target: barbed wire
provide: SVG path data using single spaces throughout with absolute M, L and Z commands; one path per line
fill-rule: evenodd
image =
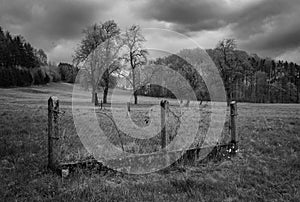
M 107 114 L 102 111 L 99 111 L 99 113 L 100 113 L 108 118 L 109 118 L 109 119 L 113 124 L 118 134 L 119 140 L 121 144 L 122 151 L 124 152 L 125 151 L 124 148 L 124 143 L 123 143 L 119 129 L 117 126 L 117 125 L 113 119 L 112 117 L 111 117 Z
M 176 112 L 172 111 L 169 106 L 168 108 L 168 112 L 169 112 L 175 117 L 179 120 L 181 119 L 184 114 L 184 111 L 183 114 L 181 109 L 180 111 L 180 115 L 177 115 Z
M 111 110 L 100 110 L 100 109 L 95 112 L 100 115 L 99 123 L 105 134 L 109 139 L 109 141 L 119 147 L 124 152 L 137 153 L 141 154 L 155 152 L 159 151 L 161 146 L 161 138 L 159 134 L 148 139 L 141 139 L 133 137 L 121 131 L 116 122 L 117 121 L 113 119 Z M 67 109 L 65 110 L 52 110 L 57 116 L 60 129 L 62 148 L 62 155 L 69 155 L 76 159 L 81 158 L 81 151 L 79 147 L 83 147 L 77 134 L 73 119 L 72 112 Z M 177 107 L 168 107 L 166 111 L 167 114 L 166 121 L 167 136 L 169 137 L 169 141 L 171 141 L 180 133 L 184 132 L 180 127 L 185 120 L 183 119 L 189 110 L 186 110 L 176 106 Z M 151 121 L 150 116 L 143 108 L 138 110 L 133 110 L 129 113 L 135 123 L 144 122 L 140 123 L 141 127 L 149 125 Z M 197 141 L 202 142 L 203 137 L 201 131 L 205 133 L 206 125 L 210 122 L 206 120 L 210 116 L 206 116 L 197 123 L 199 127 L 197 134 L 197 138 L 195 138 L 193 145 L 196 149 Z M 160 114 L 156 114 L 158 119 Z M 205 109 L 204 114 L 208 113 Z M 123 112 L 127 114 L 127 111 Z M 68 156 L 67 159 L 71 159 Z M 147 120 L 147 123 L 144 121 Z
M 167 114 L 168 114 L 167 119 L 167 132 L 169 137 L 169 141 L 172 141 L 178 134 L 178 132 L 182 123 L 182 118 L 184 114 L 180 108 L 180 113 L 179 115 L 174 111 L 169 108 L 171 107 L 168 107 Z M 171 114 L 172 116 L 172 117 L 170 116 Z M 174 119 L 175 117 L 175 121 Z
M 56 114 L 53 115 L 59 115 L 61 118 L 64 114 L 65 116 L 66 111 L 61 110 L 57 110 L 53 109 L 54 110 L 50 110 Z

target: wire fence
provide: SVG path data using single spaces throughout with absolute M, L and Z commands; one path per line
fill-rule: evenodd
M 109 142 L 124 152 L 132 154 L 147 154 L 160 151 L 168 146 L 170 142 L 175 141 L 178 136 L 183 135 L 184 138 L 187 135 L 189 128 L 182 127 L 189 116 L 189 122 L 187 127 L 197 126 L 192 142 L 187 149 L 191 149 L 198 148 L 206 144 L 207 137 L 206 136 L 211 120 L 211 110 L 209 106 L 200 105 L 188 107 L 181 107 L 178 105 L 171 105 L 166 101 L 162 101 L 159 106 L 150 109 L 143 107 L 132 107 L 130 110 L 130 104 L 127 104 L 127 108 L 123 108 L 117 109 L 119 118 L 124 119 L 124 117 L 132 122 L 137 127 L 132 127 L 126 123 L 117 123 L 114 113 L 111 109 L 106 109 L 102 106 L 96 109 L 95 112 L 100 127 Z M 92 158 L 81 142 L 76 130 L 71 109 L 60 110 L 59 101 L 57 97 L 51 97 L 48 101 L 48 164 L 51 169 L 62 163 L 71 162 L 77 162 Z M 228 113 L 221 137 L 217 140 L 219 144 L 225 144 L 233 140 L 237 142 L 235 131 L 231 132 L 233 119 L 235 119 L 236 113 Z M 136 128 L 146 128 L 152 124 L 156 132 L 149 137 L 146 132 L 138 137 L 134 135 Z M 182 139 L 178 140 L 182 144 Z

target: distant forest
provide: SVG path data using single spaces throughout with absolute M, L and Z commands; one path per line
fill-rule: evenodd
M 296 63 L 284 61 L 278 61 L 268 58 L 262 58 L 255 54 L 248 54 L 247 52 L 237 49 L 237 45 L 234 39 L 224 39 L 218 43 L 214 49 L 206 50 L 218 68 L 222 77 L 227 95 L 228 100 L 236 100 L 242 102 L 269 103 L 300 103 L 300 66 Z M 57 66 L 48 64 L 47 60 L 47 56 L 42 49 L 36 49 L 21 36 L 12 36 L 8 31 L 4 32 L 0 26 L 0 87 L 24 86 L 45 84 L 49 82 L 54 82 L 61 81 L 73 83 L 79 70 L 71 65 L 66 63 L 62 63 Z M 172 55 L 162 58 L 158 58 L 152 62 L 159 65 L 166 65 L 182 74 L 190 83 L 196 93 L 198 100 L 210 100 L 208 91 L 200 75 L 185 61 L 176 55 Z M 143 87 L 137 91 L 139 95 L 144 95 L 162 97 L 173 97 L 172 92 L 154 85 L 150 91 Z M 192 52 L 194 50 L 187 50 Z
M 58 66 L 48 64 L 47 60 L 47 56 L 45 52 L 41 49 L 36 49 L 20 35 L 16 36 L 13 36 L 7 31 L 4 32 L 0 26 L 0 87 L 28 86 L 33 85 L 39 85 L 46 84 L 50 82 L 64 81 L 69 82 L 74 82 L 74 77 L 76 70 L 73 66 L 66 64 L 61 64 Z
M 284 61 L 278 61 L 268 58 L 260 58 L 258 55 L 254 54 L 249 55 L 247 52 L 235 49 L 234 40 L 230 39 L 220 42 L 215 49 L 210 49 L 206 51 L 218 68 L 222 77 L 227 95 L 228 100 L 235 100 L 241 102 L 266 103 L 300 103 L 300 66 L 296 63 Z M 181 73 L 189 81 L 199 100 L 210 100 L 208 91 L 203 81 L 196 72 L 192 70 L 192 66 L 180 58 L 176 55 L 171 55 L 166 57 L 156 59 L 155 64 L 166 65 L 170 68 Z M 157 86 L 156 86 L 148 92 L 144 93 L 144 95 L 164 97 L 165 96 L 172 97 L 173 95 L 168 91 Z M 192 53 L 196 50 L 188 50 Z M 233 43 L 231 45 L 227 43 Z

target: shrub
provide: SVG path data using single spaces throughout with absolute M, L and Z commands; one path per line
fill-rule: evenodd
M 44 80 L 45 76 L 40 68 L 39 68 L 37 69 L 36 69 L 33 71 L 34 85 L 39 85 L 44 84 Z
M 52 83 L 53 82 L 57 82 L 61 81 L 61 76 L 59 72 L 59 67 L 55 66 L 49 66 L 49 70 L 51 78 Z
M 78 69 L 72 65 L 65 63 L 60 63 L 58 67 L 59 67 L 59 71 L 61 78 L 62 81 L 69 83 L 74 83 L 77 75 L 78 73 Z
M 58 67 L 54 66 L 43 66 L 39 68 L 35 68 L 33 71 L 34 85 L 41 85 L 46 84 L 50 82 L 57 82 L 61 81 L 61 78 L 59 72 Z

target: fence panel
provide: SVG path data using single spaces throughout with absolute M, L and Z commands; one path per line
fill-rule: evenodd
M 128 133 L 120 130 L 115 121 L 111 110 L 98 107 L 95 111 L 99 122 L 99 126 L 103 131 L 109 142 L 120 148 L 125 152 L 133 154 L 146 154 L 158 152 L 165 148 L 180 134 L 184 136 L 188 131 L 189 127 L 197 126 L 197 133 L 193 141 L 186 150 L 190 150 L 197 153 L 199 148 L 213 146 L 210 142 L 216 142 L 208 137 L 206 135 L 211 119 L 211 109 L 209 105 L 191 105 L 188 107 L 182 107 L 178 105 L 172 104 L 165 100 L 160 103 L 159 107 L 150 112 L 148 108 L 131 106 L 128 103 L 124 108 L 120 108 L 119 114 L 124 114 L 140 127 L 145 127 L 151 123 L 150 113 L 154 114 L 151 118 L 159 120 L 156 126 L 160 132 L 153 137 L 149 138 L 135 138 L 131 136 L 130 131 L 134 131 L 134 128 L 127 128 Z M 61 164 L 65 164 L 69 162 L 78 162 L 92 158 L 82 144 L 76 132 L 71 109 L 60 110 L 59 101 L 57 97 L 50 97 L 48 101 L 48 164 L 49 168 L 54 168 Z M 236 102 L 232 102 L 230 106 L 230 110 L 227 116 L 222 135 L 217 141 L 221 145 L 232 143 L 237 147 L 238 139 L 238 134 L 236 130 L 236 126 L 237 106 Z M 187 129 L 180 127 L 184 122 L 185 117 L 190 117 L 190 122 Z M 201 115 L 199 120 L 197 115 Z M 168 152 L 173 150 L 169 148 Z

